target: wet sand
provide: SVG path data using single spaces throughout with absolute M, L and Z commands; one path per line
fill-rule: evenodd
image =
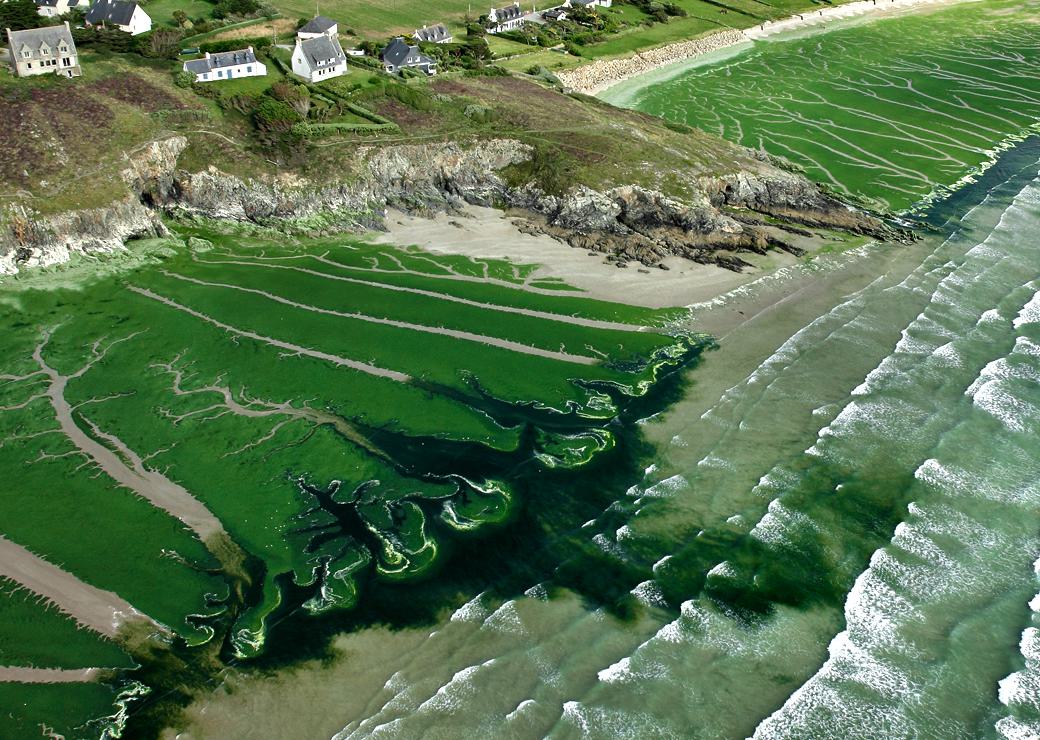
M 496 209 L 468 206 L 462 214 L 438 214 L 431 219 L 392 212 L 387 220 L 388 231 L 371 238 L 376 243 L 414 245 L 437 254 L 457 254 L 479 259 L 493 258 L 541 265 L 531 278 L 559 278 L 593 298 L 650 307 L 682 306 L 706 302 L 780 269 L 801 264 L 802 260 L 780 251 L 764 256 L 743 252 L 739 256 L 755 266 L 740 273 L 675 257 L 663 261 L 669 269 L 645 268 L 635 262 L 623 269 L 605 261 L 604 256 L 571 247 L 548 236 L 537 236 L 521 233 L 513 223 L 516 218 Z M 812 250 L 813 244 L 798 241 L 798 246 Z M 815 249 L 825 243 L 818 239 Z
M 90 585 L 6 538 L 0 536 L 0 574 L 42 596 L 82 625 L 108 637 L 115 637 L 123 625 L 140 619 L 154 622 L 116 594 Z

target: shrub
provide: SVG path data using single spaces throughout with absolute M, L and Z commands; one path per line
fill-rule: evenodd
M 194 84 L 196 79 L 194 74 L 184 70 L 180 70 L 174 76 L 174 82 L 176 86 L 183 88 L 190 88 Z
M 265 95 L 253 112 L 254 121 L 258 129 L 265 132 L 278 133 L 289 133 L 295 125 L 301 121 L 301 117 L 295 109 L 286 103 Z
M 232 16 L 248 16 L 253 15 L 259 12 L 261 8 L 260 3 L 255 0 L 219 0 L 212 12 L 213 16 L 218 19 L 222 19 Z
M 273 41 L 268 37 L 254 37 L 250 38 L 244 38 L 223 40 L 200 44 L 199 48 L 201 52 L 206 52 L 215 53 L 238 50 L 251 46 L 253 47 L 255 51 L 260 51 L 271 47 Z

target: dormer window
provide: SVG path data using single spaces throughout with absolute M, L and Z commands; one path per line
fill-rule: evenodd
M 22 54 L 24 59 L 31 59 L 32 55 L 31 51 L 28 50 L 24 50 Z

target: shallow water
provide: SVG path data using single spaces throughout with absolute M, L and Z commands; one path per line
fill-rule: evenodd
M 908 248 L 873 247 L 785 277 L 783 292 L 838 285 L 841 274 L 860 273 L 861 282 L 820 309 L 810 299 L 732 329 L 694 377 L 686 398 L 643 427 L 660 446 L 643 478 L 577 531 L 558 532 L 547 540 L 555 552 L 579 558 L 591 591 L 623 585 L 639 602 L 623 616 L 560 585 L 574 582 L 565 564 L 553 576 L 535 578 L 513 595 L 484 592 L 426 626 L 362 628 L 335 638 L 332 659 L 261 678 L 232 675 L 219 693 L 192 708 L 186 737 L 374 737 L 921 737 L 1035 737 L 1040 735 L 1040 580 L 1040 243 L 1040 163 L 1035 139 L 1005 157 L 979 182 L 931 213 L 939 232 Z M 704 324 L 725 323 L 727 314 L 777 287 L 765 281 L 700 310 Z M 732 379 L 724 386 L 695 380 L 708 372 Z M 501 563 L 503 575 L 513 581 L 522 564 Z
M 709 64 L 697 63 L 619 85 L 603 94 L 604 99 L 703 129 L 794 163 L 816 180 L 842 194 L 894 212 L 918 205 L 992 162 L 995 150 L 1037 123 L 1040 112 L 1040 7 L 1034 1 L 982 0 L 902 15 L 783 34 L 727 54 Z

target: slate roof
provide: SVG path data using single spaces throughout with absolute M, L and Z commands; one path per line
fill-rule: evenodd
M 52 57 L 56 54 L 61 41 L 65 41 L 71 52 L 75 52 L 75 45 L 71 33 L 66 25 L 59 25 L 18 31 L 9 31 L 9 39 L 10 55 L 18 57 L 17 61 L 34 61 L 41 58 L 40 51 L 41 45 L 46 44 L 50 49 Z M 32 59 L 26 60 L 20 56 L 26 48 L 32 53 Z
M 496 22 L 501 23 L 518 19 L 525 14 L 518 4 L 514 4 L 495 10 Z
M 441 23 L 415 30 L 414 36 L 418 41 L 436 43 L 450 39 L 451 35 L 444 24 Z
M 129 25 L 135 10 L 139 5 L 135 2 L 130 2 L 126 0 L 96 0 L 86 15 L 86 21 L 94 26 L 104 22 L 116 25 Z
M 196 74 L 206 73 L 215 69 L 231 67 L 243 64 L 256 63 L 255 53 L 250 49 L 209 54 L 210 56 L 185 62 L 185 69 Z
M 298 30 L 298 32 L 307 33 L 324 34 L 333 27 L 337 25 L 337 22 L 326 17 L 318 15 Z
M 36 0 L 36 5 L 40 7 L 57 7 L 60 1 L 61 0 Z
M 341 47 L 339 40 L 325 35 L 322 35 L 314 38 L 302 40 L 298 42 L 311 67 L 324 66 L 345 61 L 346 56 Z
M 553 8 L 542 13 L 543 18 L 554 20 L 564 19 L 566 16 L 566 9 L 562 8 Z
M 402 37 L 397 37 L 387 45 L 380 56 L 385 64 L 390 64 L 397 68 L 413 66 L 430 65 L 435 64 L 434 60 L 418 51 L 418 47 L 406 44 Z M 409 55 L 415 57 L 414 61 L 408 62 Z

